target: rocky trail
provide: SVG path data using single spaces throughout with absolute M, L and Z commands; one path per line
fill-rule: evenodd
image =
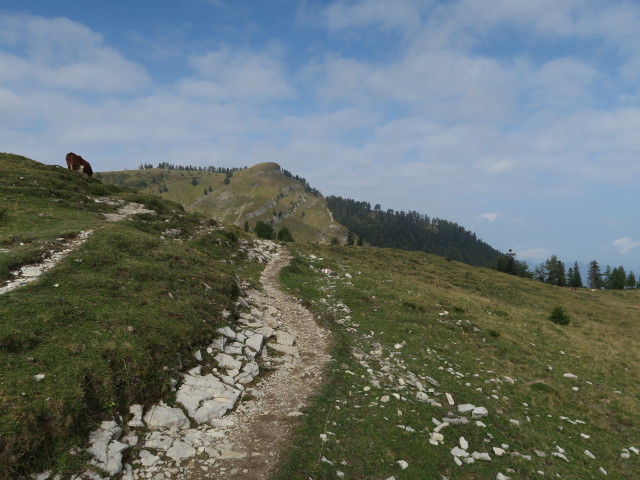
M 253 244 L 244 241 L 241 249 L 250 259 L 267 264 L 260 279 L 265 290 L 242 290 L 237 306 L 240 313 L 237 323 L 218 329 L 219 335 L 207 346 L 193 353 L 199 365 L 173 380 L 175 402 L 168 399 L 146 409 L 141 405 L 132 405 L 129 416 L 104 422 L 90 434 L 88 451 L 91 462 L 98 470 L 71 476 L 69 480 L 104 480 L 114 478 L 129 480 L 196 480 L 214 478 L 246 480 L 265 479 L 273 469 L 308 398 L 322 381 L 323 368 L 328 358 L 329 331 L 319 327 L 311 314 L 297 300 L 279 290 L 279 270 L 291 261 L 288 252 L 272 242 L 258 240 Z M 62 480 L 68 478 L 49 472 L 44 472 L 31 477 L 37 480 Z M 230 312 L 223 311 L 223 317 L 230 317 Z
M 78 236 L 72 239 L 60 238 L 56 240 L 61 243 L 62 247 L 60 250 L 50 250 L 42 254 L 42 261 L 36 264 L 26 265 L 12 272 L 14 278 L 7 281 L 0 285 L 0 295 L 35 281 L 45 272 L 57 264 L 63 258 L 84 243 L 89 236 L 94 232 L 90 230 L 80 232 Z M 11 250 L 3 250 L 2 253 L 7 253 Z

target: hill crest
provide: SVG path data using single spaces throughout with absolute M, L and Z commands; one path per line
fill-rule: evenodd
M 107 183 L 136 188 L 146 193 L 154 193 L 183 205 L 187 211 L 200 213 L 219 222 L 254 229 L 258 221 L 272 224 L 275 230 L 287 227 L 297 242 L 328 243 L 335 237 L 343 244 L 347 236 L 347 229 L 334 220 L 327 206 L 325 198 L 316 190 L 309 187 L 305 180 L 293 175 L 274 162 L 263 162 L 247 168 L 222 172 L 194 169 L 183 170 L 152 168 L 98 173 L 96 177 Z

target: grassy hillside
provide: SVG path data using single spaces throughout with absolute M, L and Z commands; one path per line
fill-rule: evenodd
M 499 472 L 513 479 L 538 478 L 590 479 L 606 478 L 640 479 L 640 457 L 629 447 L 640 448 L 640 291 L 572 291 L 421 253 L 368 248 L 322 246 L 300 243 L 293 245 L 295 260 L 282 276 L 286 288 L 299 297 L 334 332 L 333 360 L 327 369 L 326 384 L 307 409 L 291 445 L 278 466 L 274 479 L 443 479 L 494 479 Z M 259 266 L 246 262 L 239 250 L 245 233 L 235 227 L 220 227 L 200 214 L 189 214 L 177 203 L 17 156 L 0 153 L 0 281 L 9 280 L 17 267 L 35 262 L 86 230 L 94 230 L 90 238 L 35 283 L 0 296 L 0 479 L 18 478 L 20 473 L 54 468 L 81 472 L 82 456 L 69 455 L 70 447 L 81 445 L 97 421 L 125 412 L 131 402 L 149 404 L 169 392 L 169 381 L 194 362 L 192 352 L 223 323 L 221 311 L 231 310 L 238 293 L 237 277 L 256 280 Z M 280 178 L 273 163 L 236 173 L 222 189 L 236 182 L 253 202 L 243 216 L 267 204 Z M 102 197 L 141 204 L 157 212 L 108 223 L 103 214 L 117 212 L 118 202 L 95 202 Z M 203 190 L 206 185 L 192 186 L 187 173 L 156 171 L 187 187 Z M 558 305 L 568 313 L 571 323 L 560 327 L 548 319 Z M 458 409 L 465 404 L 486 408 L 488 415 L 477 418 Z M 166 230 L 181 230 L 175 237 L 163 234 Z M 320 273 L 325 267 L 335 271 L 330 276 Z M 474 451 L 478 459 L 467 465 Z
M 223 223 L 243 227 L 246 220 L 252 229 L 257 221 L 273 222 L 276 231 L 285 226 L 291 231 L 296 241 L 320 243 L 328 243 L 333 236 L 345 241 L 347 232 L 345 228 L 333 220 L 327 208 L 324 197 L 306 191 L 302 183 L 295 179 L 284 175 L 279 165 L 272 163 L 261 163 L 249 168 L 234 172 L 226 184 L 226 174 L 195 171 L 155 169 L 132 170 L 117 172 L 103 172 L 96 176 L 106 182 L 140 189 L 144 192 L 157 194 L 183 205 L 187 211 L 196 212 Z
M 513 479 L 540 478 L 588 479 L 605 477 L 630 480 L 640 478 L 640 456 L 629 450 L 630 459 L 620 457 L 630 446 L 640 447 L 640 296 L 638 291 L 573 291 L 462 264 L 422 253 L 366 248 L 295 246 L 297 258 L 283 276 L 286 287 L 303 300 L 334 333 L 335 344 L 326 386 L 312 404 L 286 458 L 280 464 L 275 479 L 387 479 L 495 479 L 499 472 Z M 554 307 L 562 306 L 572 321 L 562 327 L 548 320 Z M 488 416 L 475 419 L 457 409 L 462 403 L 487 408 Z M 433 435 L 436 424 L 448 418 L 465 418 L 469 423 L 441 427 L 442 440 Z M 450 450 L 461 445 L 460 436 L 469 444 L 458 467 Z M 468 465 L 462 462 L 474 452 L 488 453 L 491 461 L 479 459 Z M 333 269 L 334 275 L 322 275 L 321 268 Z M 404 471 L 398 461 L 408 462 Z
M 257 267 L 244 261 L 238 249 L 243 233 L 234 228 L 211 228 L 213 222 L 199 215 L 186 213 L 179 205 L 157 197 L 110 185 L 60 167 L 47 166 L 16 155 L 0 154 L 0 282 L 12 278 L 11 272 L 22 265 L 34 263 L 83 231 L 94 230 L 89 239 L 33 284 L 0 295 L 0 478 L 17 478 L 21 472 L 41 471 L 50 466 L 73 471 L 85 459 L 68 454 L 70 447 L 82 445 L 97 421 L 125 412 L 131 403 L 150 404 L 169 392 L 169 381 L 193 361 L 192 350 L 213 338 L 215 329 L 225 322 L 220 314 L 224 308 L 232 312 L 238 292 L 237 276 L 256 279 Z M 107 222 L 101 213 L 114 213 L 119 207 L 94 201 L 104 196 L 126 202 L 139 202 L 158 214 L 136 215 L 118 222 Z M 167 229 L 181 230 L 177 236 L 162 238 Z

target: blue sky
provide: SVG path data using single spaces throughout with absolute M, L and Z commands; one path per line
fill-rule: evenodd
M 383 209 L 413 210 L 459 223 L 502 252 L 512 248 L 520 258 L 537 264 L 554 254 L 567 263 L 593 261 L 640 272 L 640 224 L 636 208 L 640 169 L 640 2 L 605 0 L 447 0 L 230 1 L 224 0 L 85 1 L 5 0 L 0 4 L 0 150 L 23 155 L 45 163 L 63 164 L 66 152 L 81 153 L 99 171 L 135 168 L 141 163 L 169 162 L 196 165 L 241 166 L 274 160 L 324 192 L 382 204 Z

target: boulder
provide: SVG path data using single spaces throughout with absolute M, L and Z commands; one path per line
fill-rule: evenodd
M 224 353 L 220 353 L 215 356 L 215 360 L 219 363 L 217 364 L 222 368 L 231 369 L 235 369 L 239 370 L 242 366 L 242 362 L 235 359 L 231 356 Z
M 248 338 L 245 342 L 245 345 L 253 350 L 257 352 L 262 348 L 263 340 L 264 342 L 264 337 L 262 334 L 256 333 Z
M 477 407 L 473 409 L 472 414 L 472 418 L 480 418 L 488 416 L 488 410 L 484 407 Z
M 179 429 L 188 428 L 190 424 L 189 420 L 179 408 L 173 408 L 168 406 L 161 401 L 159 405 L 152 406 L 144 417 L 145 423 L 149 426 L 169 429 L 173 427 Z
M 195 456 L 196 452 L 194 447 L 180 440 L 176 440 L 170 448 L 166 452 L 167 456 L 177 461 L 183 460 Z
M 143 410 L 143 406 L 139 404 L 135 404 L 130 406 L 129 411 L 133 418 L 126 424 L 130 427 L 136 428 L 139 427 L 144 427 L 144 424 L 142 420 Z
M 166 451 L 173 443 L 175 439 L 167 435 L 160 432 L 150 432 L 145 439 L 144 448 L 148 448 L 156 450 L 162 450 Z
M 177 392 L 176 401 L 183 405 L 187 410 L 189 414 L 196 422 L 200 424 L 208 422 L 214 418 L 220 418 L 229 410 L 233 408 L 241 392 L 237 389 L 223 382 L 211 374 L 204 376 L 186 375 L 183 384 Z

